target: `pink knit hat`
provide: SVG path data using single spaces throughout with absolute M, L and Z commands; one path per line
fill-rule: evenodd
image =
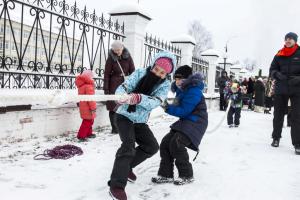
M 90 70 L 86 70 L 82 72 L 82 75 L 87 76 L 92 79 L 94 76 L 93 72 Z
M 155 64 L 159 66 L 164 69 L 167 73 L 171 73 L 173 70 L 173 66 L 172 61 L 168 58 L 162 57 L 164 58 L 160 58 L 156 60 Z

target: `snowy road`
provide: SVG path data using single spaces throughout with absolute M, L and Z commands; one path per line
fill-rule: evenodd
M 126 190 L 130 200 L 162 199 L 175 200 L 261 200 L 300 200 L 300 156 L 296 156 L 290 140 L 289 128 L 284 128 L 282 141 L 279 148 L 271 148 L 270 144 L 271 140 L 270 136 L 272 128 L 272 116 L 244 111 L 242 116 L 240 129 L 228 129 L 225 123 L 214 133 L 205 135 L 200 146 L 200 153 L 197 159 L 193 164 L 195 177 L 195 183 L 183 186 L 165 185 L 151 185 L 150 180 L 157 172 L 159 160 L 159 154 L 143 163 L 134 170 L 138 176 L 136 184 L 128 184 Z M 118 135 L 110 135 L 108 128 L 97 133 L 97 138 L 87 143 L 77 143 L 73 135 L 48 138 L 35 138 L 20 140 L 10 138 L 0 141 L 0 200 L 36 199 L 43 200 L 103 200 L 110 199 L 106 184 L 111 172 L 114 155 L 120 143 Z M 63 144 L 75 144 L 83 149 L 84 155 L 65 160 L 36 161 L 32 159 L 35 154 L 40 153 L 45 149 Z M 159 141 L 169 129 L 169 125 L 176 119 L 168 117 L 151 120 L 150 125 Z M 217 122 L 222 116 L 223 112 L 214 112 L 209 114 L 209 129 L 212 129 Z M 195 152 L 190 151 L 190 156 L 195 157 Z

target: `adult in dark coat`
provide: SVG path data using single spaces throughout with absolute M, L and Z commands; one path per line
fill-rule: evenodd
M 107 94 L 115 94 L 116 88 L 124 82 L 124 76 L 127 76 L 131 74 L 135 69 L 135 67 L 131 56 L 128 50 L 126 49 L 121 41 L 115 41 L 112 43 L 112 47 L 109 52 L 107 60 L 105 65 L 104 78 L 104 93 Z M 112 128 L 112 133 L 116 134 L 117 133 L 118 133 L 116 124 L 115 123 L 115 113 L 116 103 L 113 101 L 107 101 L 106 106 L 107 110 L 109 111 L 109 115 L 110 121 Z
M 259 78 L 256 82 L 254 86 L 255 102 L 255 106 L 264 107 L 265 92 L 265 88 L 262 78 Z
M 253 109 L 253 102 L 254 86 L 254 82 L 250 76 L 248 83 L 247 92 L 247 94 L 249 98 L 249 102 L 248 109 L 254 110 Z
M 247 89 L 248 85 L 248 81 L 247 78 L 244 78 L 244 79 L 241 84 L 241 86 L 245 86 Z
M 226 104 L 225 99 L 224 90 L 226 86 L 226 83 L 229 79 L 226 71 L 224 69 L 221 73 L 221 77 L 219 77 L 218 81 L 217 79 L 218 88 L 219 86 L 220 102 L 220 109 L 221 111 L 225 111 L 226 109 Z
M 276 80 L 275 85 L 274 115 L 273 124 L 273 131 L 272 135 L 273 139 L 272 146 L 277 147 L 279 146 L 279 141 L 281 137 L 282 128 L 284 119 L 284 116 L 288 103 L 289 98 L 291 102 L 291 131 L 292 143 L 295 148 L 295 153 L 300 155 L 300 89 L 300 49 L 297 44 L 297 40 L 298 36 L 294 33 L 288 33 L 285 37 L 285 44 L 284 48 L 279 51 L 274 58 L 271 65 L 270 70 L 270 76 Z
M 248 83 L 247 94 L 252 94 L 253 96 L 254 90 L 254 82 L 250 76 Z
M 186 65 L 179 68 L 175 72 L 175 82 L 173 83 L 171 88 L 173 92 L 176 92 L 176 97 L 173 104 L 168 105 L 165 107 L 166 113 L 181 118 L 170 126 L 171 130 L 162 140 L 160 147 L 160 152 L 161 158 L 160 167 L 158 173 L 158 177 L 152 177 L 152 182 L 159 183 L 172 181 L 173 177 L 174 160 L 178 170 L 179 178 L 173 182 L 180 185 L 192 181 L 193 177 L 193 171 L 191 163 L 189 161 L 189 156 L 186 147 L 198 152 L 198 147 L 207 128 L 208 122 L 208 117 L 206 103 L 202 91 L 204 87 L 203 76 L 199 73 L 192 75 L 192 69 Z
M 265 109 L 264 113 L 267 114 L 271 114 L 270 112 L 273 106 L 274 89 L 274 87 L 275 81 L 270 78 L 268 78 L 266 86 L 265 99 Z

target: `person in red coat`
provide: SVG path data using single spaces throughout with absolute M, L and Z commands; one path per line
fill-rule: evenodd
M 96 116 L 96 102 L 94 101 L 80 101 L 79 103 L 80 115 L 83 120 L 77 135 L 77 138 L 81 141 L 86 141 L 87 138 L 93 138 L 97 135 L 92 134 L 92 126 L 94 122 L 94 120 Z M 81 95 L 94 95 L 95 93 L 95 84 L 93 78 L 93 72 L 90 70 L 85 70 L 82 74 L 76 77 L 75 83 L 78 89 L 78 94 Z
M 115 94 L 117 87 L 123 83 L 125 79 L 125 77 L 131 74 L 135 71 L 135 68 L 134 63 L 130 54 L 128 50 L 124 46 L 124 44 L 120 41 L 117 40 L 112 43 L 111 48 L 109 52 L 108 57 L 106 61 L 104 75 L 104 85 L 103 89 L 105 94 Z M 111 133 L 116 134 L 118 133 L 117 127 L 115 121 L 115 111 L 116 105 L 115 101 L 107 101 L 106 106 L 106 107 L 109 112 L 109 116 L 112 129 Z

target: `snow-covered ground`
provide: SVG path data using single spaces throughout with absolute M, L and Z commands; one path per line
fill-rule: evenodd
M 241 124 L 240 128 L 228 129 L 225 122 L 216 132 L 204 136 L 200 149 L 200 153 L 197 159 L 193 164 L 195 179 L 194 183 L 183 186 L 175 186 L 171 184 L 163 185 L 152 185 L 149 180 L 157 173 L 159 161 L 159 153 L 149 159 L 134 170 L 138 177 L 136 184 L 128 184 L 126 190 L 130 200 L 162 199 L 179 200 L 300 200 L 300 156 L 296 156 L 290 140 L 289 128 L 284 128 L 283 135 L 279 148 L 272 148 L 270 135 L 272 130 L 272 116 L 245 111 L 242 114 Z M 104 129 L 96 132 L 98 137 L 86 143 L 76 143 L 75 134 L 55 137 L 18 139 L 10 138 L 0 141 L 0 200 L 17 200 L 21 199 L 40 200 L 104 200 L 109 199 L 107 183 L 111 172 L 115 153 L 120 143 L 118 135 L 109 135 L 109 129 Z M 65 144 L 74 144 L 81 147 L 85 153 L 81 156 L 77 156 L 67 160 L 59 160 L 37 161 L 32 159 L 35 154 L 42 153 L 44 149 Z M 176 119 L 167 116 L 155 119 L 149 123 L 159 141 L 169 130 L 169 125 Z M 209 114 L 209 130 L 213 128 L 223 116 L 224 112 L 217 111 Z M 190 158 L 195 157 L 195 152 L 190 151 Z

